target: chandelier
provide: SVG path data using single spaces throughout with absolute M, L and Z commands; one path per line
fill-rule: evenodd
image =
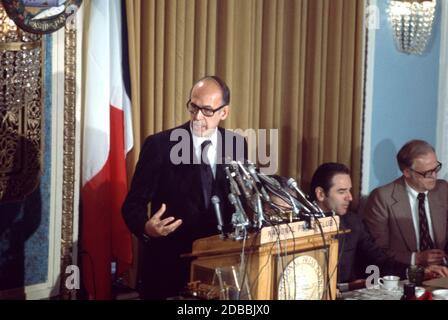
M 403 0 L 405 1 L 391 0 L 389 6 L 388 12 L 389 18 L 392 28 L 395 44 L 398 50 L 404 53 L 409 54 L 421 55 L 425 50 L 431 36 L 435 16 L 436 4 L 437 6 L 436 0 L 415 1 Z

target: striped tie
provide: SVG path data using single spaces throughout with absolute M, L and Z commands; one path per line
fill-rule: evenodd
M 428 223 L 425 208 L 425 194 L 423 193 L 419 193 L 417 198 L 419 202 L 418 206 L 419 220 L 419 224 L 420 246 L 420 251 L 424 251 L 426 250 L 433 249 L 434 245 L 432 240 L 430 236 Z

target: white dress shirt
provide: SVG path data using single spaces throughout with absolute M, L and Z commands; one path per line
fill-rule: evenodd
M 211 141 L 211 145 L 208 147 L 207 152 L 207 158 L 209 163 L 211 167 L 214 178 L 216 178 L 216 170 L 217 148 L 217 127 L 210 137 L 199 137 L 195 135 L 192 133 L 193 141 L 193 145 L 195 153 L 195 161 L 199 161 L 196 159 L 200 159 L 201 162 L 197 162 L 197 163 L 201 163 L 202 162 L 201 155 L 201 145 L 204 141 L 209 140 Z M 192 128 L 191 132 L 193 132 Z

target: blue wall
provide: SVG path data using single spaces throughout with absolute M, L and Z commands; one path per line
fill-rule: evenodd
M 416 138 L 423 139 L 435 146 L 436 138 L 438 99 L 439 66 L 440 44 L 440 3 L 437 9 L 438 14 L 434 26 L 433 37 L 424 55 L 420 56 L 408 55 L 398 52 L 395 47 L 392 36 L 392 31 L 387 18 L 386 7 L 389 0 L 378 0 L 377 4 L 380 9 L 380 29 L 376 29 L 373 95 L 370 159 L 366 159 L 370 164 L 369 191 L 381 185 L 388 183 L 401 175 L 395 160 L 396 153 L 406 141 Z

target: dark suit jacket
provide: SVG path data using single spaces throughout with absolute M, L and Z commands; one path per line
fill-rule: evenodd
M 369 230 L 379 246 L 386 250 L 389 255 L 395 257 L 396 260 L 409 264 L 411 261 L 412 252 L 418 251 L 411 210 L 408 196 L 406 190 L 404 178 L 402 177 L 391 183 L 376 189 L 371 193 L 367 202 L 364 212 L 364 219 Z M 443 180 L 437 180 L 436 187 L 428 193 L 428 198 L 436 248 L 444 249 L 447 242 L 448 194 L 448 183 Z
M 373 238 L 367 230 L 364 223 L 357 213 L 348 212 L 347 214 L 340 216 L 340 225 L 341 229 L 351 229 L 350 233 L 338 235 L 339 245 L 338 276 L 337 283 L 349 282 L 354 280 L 367 278 L 369 274 L 365 274 L 365 270 L 368 265 L 375 265 L 379 267 L 381 275 L 397 275 L 404 278 L 407 264 L 403 264 L 396 261 L 387 256 L 385 252 L 376 244 Z
M 192 242 L 197 239 L 218 233 L 216 216 L 211 205 L 206 211 L 202 192 L 199 164 L 193 164 L 194 151 L 189 122 L 182 126 L 155 134 L 146 139 L 142 148 L 130 190 L 125 200 L 122 210 L 124 219 L 130 230 L 145 243 L 140 256 L 141 293 L 143 298 L 152 299 L 161 299 L 178 294 L 189 280 L 190 260 L 180 257 L 181 254 L 190 253 L 192 248 Z M 231 209 L 227 197 L 229 191 L 221 159 L 229 157 L 233 160 L 243 160 L 247 152 L 247 146 L 243 137 L 218 127 L 218 150 L 216 175 L 213 193 L 220 197 L 225 222 L 230 222 Z M 161 207 L 162 203 L 166 203 L 166 211 L 161 218 L 172 217 L 183 220 L 182 225 L 174 232 L 167 237 L 153 238 L 147 241 L 143 237 L 145 224 L 148 219 L 147 207 L 150 201 L 152 215 Z M 184 161 L 180 163 L 171 160 L 180 156 Z

